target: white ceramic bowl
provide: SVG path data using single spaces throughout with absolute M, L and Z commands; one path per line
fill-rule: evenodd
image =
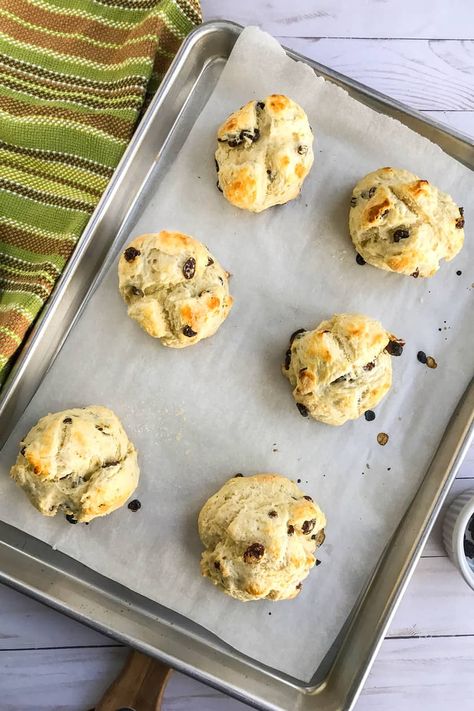
M 443 524 L 443 540 L 447 553 L 452 561 L 460 571 L 468 585 L 474 590 L 474 558 L 469 558 L 465 555 L 464 548 L 464 539 L 467 533 L 467 526 L 471 518 L 474 514 L 474 489 L 469 489 L 457 497 L 452 503 L 446 513 Z

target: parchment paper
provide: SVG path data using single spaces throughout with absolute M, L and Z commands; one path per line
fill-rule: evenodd
M 470 266 L 473 175 L 435 146 L 390 118 L 381 116 L 348 97 L 344 91 L 316 77 L 306 65 L 289 60 L 273 38 L 252 27 L 241 35 L 215 90 L 176 161 L 145 209 L 131 235 L 167 228 L 184 231 L 202 240 L 230 272 L 235 307 L 215 337 L 183 351 L 164 348 L 129 319 L 118 291 L 115 263 L 94 295 L 1 455 L 0 516 L 107 576 L 195 620 L 250 657 L 308 681 L 337 634 L 421 480 L 449 418 L 471 375 L 473 349 Z M 312 571 L 299 598 L 288 602 L 239 603 L 225 596 L 199 575 L 200 544 L 195 526 L 202 503 L 235 472 L 252 473 L 272 470 L 302 481 L 301 487 L 316 499 L 328 517 L 327 539 L 319 554 L 323 564 Z M 69 526 L 61 515 L 52 520 L 40 516 L 7 476 L 22 436 L 44 413 L 94 403 L 106 404 L 118 413 L 139 453 L 141 477 L 137 494 L 143 506 L 137 514 L 125 508 L 87 526 Z M 360 420 L 335 429 L 300 417 L 280 368 L 290 333 L 300 327 L 310 328 L 339 311 L 363 312 L 381 320 L 387 329 L 407 340 L 403 357 L 393 359 L 393 389 L 377 409 L 375 422 Z M 430 280 L 415 279 L 356 264 L 347 224 L 351 188 L 362 175 L 385 164 L 404 167 L 437 184 L 466 208 L 467 242 L 461 254 Z M 298 200 L 255 216 L 231 207 L 217 190 L 213 155 L 217 125 L 238 105 L 273 92 L 287 93 L 305 107 L 316 136 L 316 162 Z M 438 368 L 432 371 L 416 360 L 418 349 L 436 357 Z M 391 436 L 385 448 L 376 443 L 377 432 Z

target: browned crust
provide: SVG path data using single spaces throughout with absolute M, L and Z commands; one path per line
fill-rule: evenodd
M 368 208 L 367 213 L 367 220 L 369 223 L 373 222 L 377 220 L 384 210 L 390 206 L 390 202 L 387 198 L 382 202 L 372 206 L 372 207 Z

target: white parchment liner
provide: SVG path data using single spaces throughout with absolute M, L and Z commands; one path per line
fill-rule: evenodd
M 329 648 L 421 480 L 449 418 L 472 374 L 473 332 L 469 306 L 472 296 L 470 267 L 473 175 L 434 145 L 397 122 L 353 101 L 344 91 L 316 77 L 308 66 L 289 60 L 275 40 L 255 28 L 244 30 L 210 99 L 171 170 L 143 212 L 131 235 L 163 229 L 178 229 L 200 238 L 231 273 L 235 308 L 216 336 L 182 352 L 162 347 L 128 318 L 117 288 L 116 264 L 101 284 L 0 456 L 0 517 L 111 578 L 195 620 L 249 656 L 307 681 Z M 327 539 L 319 554 L 323 564 L 311 572 L 298 599 L 287 602 L 240 603 L 225 596 L 199 575 L 200 544 L 196 529 L 197 513 L 207 497 L 235 472 L 252 473 L 272 470 L 302 481 L 301 487 L 319 503 L 328 517 Z M 123 509 L 86 527 L 41 517 L 7 476 L 22 436 L 44 413 L 94 403 L 108 405 L 119 415 L 139 452 L 141 478 L 137 494 L 143 505 L 137 514 Z M 372 423 L 363 419 L 335 429 L 300 417 L 280 368 L 290 334 L 299 327 L 314 328 L 322 319 L 342 311 L 362 312 L 380 319 L 386 328 L 407 341 L 403 357 L 393 359 L 394 384 Z M 455 261 L 444 265 L 434 279 L 419 280 L 357 265 L 347 226 L 350 193 L 355 182 L 366 173 L 384 165 L 402 166 L 437 184 L 466 209 L 466 245 Z M 255 216 L 231 207 L 217 190 L 213 155 L 216 127 L 230 112 L 252 98 L 262 98 L 272 92 L 287 93 L 305 108 L 316 137 L 316 162 L 298 200 Z M 418 349 L 436 357 L 438 368 L 432 371 L 415 359 Z M 385 448 L 377 445 L 376 434 L 383 431 L 391 436 Z

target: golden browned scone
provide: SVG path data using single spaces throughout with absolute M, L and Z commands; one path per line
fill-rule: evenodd
M 201 557 L 201 573 L 229 595 L 243 601 L 266 599 L 275 601 L 294 598 L 301 591 L 302 583 L 315 563 L 314 551 L 324 540 L 325 515 L 309 496 L 305 495 L 294 482 L 280 475 L 268 473 L 245 477 L 239 475 L 229 480 L 203 506 L 198 518 L 199 534 L 206 549 Z
M 53 516 L 59 511 L 67 515 L 71 522 L 87 522 L 98 516 L 103 516 L 122 506 L 137 487 L 139 476 L 139 470 L 136 451 L 118 418 L 110 409 L 100 406 L 91 406 L 83 408 L 75 408 L 47 415 L 39 420 L 22 441 L 19 455 L 10 475 L 25 492 L 33 505 L 44 515 Z
M 144 330 L 167 346 L 181 348 L 195 344 L 202 339 L 213 335 L 228 315 L 233 301 L 228 288 L 228 275 L 204 245 L 189 236 L 176 232 L 163 231 L 155 234 L 146 234 L 135 238 L 122 253 L 118 267 L 120 292 L 128 306 L 128 315 L 139 323 Z
M 385 270 L 398 272 L 416 277 L 430 277 L 439 269 L 441 259 L 452 260 L 462 248 L 464 239 L 464 218 L 463 208 L 458 207 L 449 195 L 440 191 L 427 181 L 406 170 L 385 167 L 367 175 L 355 186 L 352 196 L 349 223 L 351 237 L 357 251 L 367 263 Z
M 272 206 L 285 203 L 295 198 L 300 192 L 303 182 L 313 163 L 313 136 L 305 111 L 295 102 L 286 96 L 274 94 L 259 101 L 251 101 L 227 118 L 218 131 L 218 145 L 215 155 L 218 178 L 218 187 L 229 202 L 240 208 L 255 212 L 260 212 Z
M 390 388 L 392 380 L 391 355 L 402 355 L 403 342 L 387 332 L 378 321 L 360 314 L 337 314 L 311 331 L 300 329 L 291 336 L 283 368 L 283 372 L 293 386 L 293 395 L 300 413 L 330 425 L 340 425 L 351 419 L 355 419 L 378 404 Z

